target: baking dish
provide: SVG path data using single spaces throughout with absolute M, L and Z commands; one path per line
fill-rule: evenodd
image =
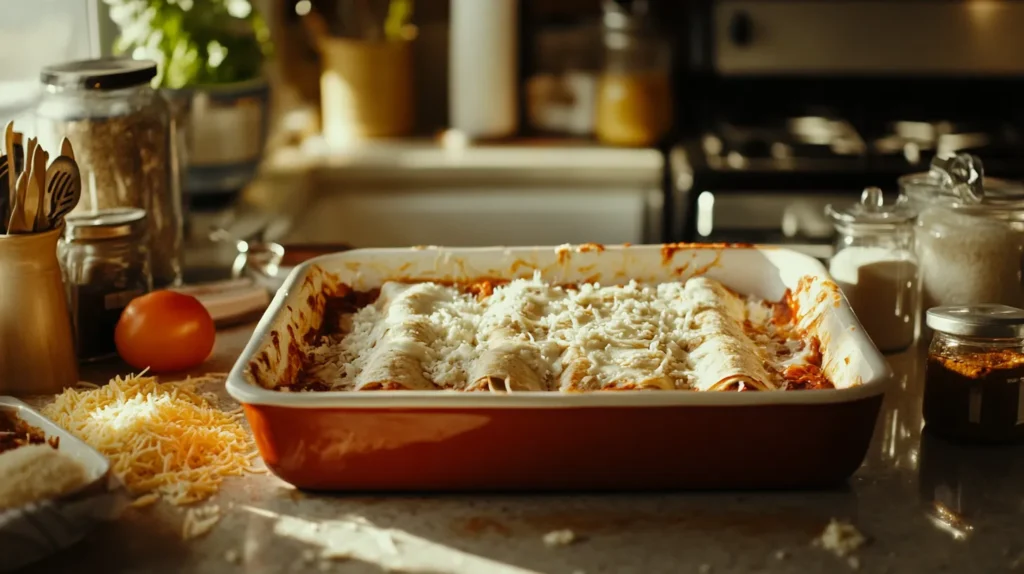
M 302 488 L 336 490 L 564 490 L 715 488 L 787 488 L 825 485 L 846 479 L 862 462 L 891 372 L 820 263 L 808 256 L 770 247 L 687 244 L 606 247 L 590 244 L 581 246 L 459 249 L 435 248 L 354 250 L 315 258 L 296 267 L 276 296 L 228 378 L 227 391 L 243 405 L 260 452 L 268 467 L 284 480 Z M 739 292 L 777 301 L 790 289 L 808 332 L 821 340 L 824 371 L 838 388 L 825 390 L 770 392 L 619 391 L 612 393 L 566 394 L 541 391 L 506 394 L 425 391 L 373 392 L 283 392 L 260 387 L 297 376 L 307 335 L 320 327 L 328 286 L 339 281 L 360 290 L 377 287 L 389 279 L 457 280 L 526 277 L 537 271 L 549 281 L 667 281 L 704 273 Z
M 61 497 L 43 500 L 17 508 L 0 511 L 0 571 L 14 570 L 74 544 L 90 532 L 97 522 L 114 518 L 128 500 L 111 474 L 108 460 L 98 452 L 49 420 L 20 400 L 10 397 L 0 397 L 0 411 L 10 411 L 28 424 L 39 429 L 48 437 L 60 437 L 59 450 L 74 459 L 84 467 L 88 481 L 80 488 Z

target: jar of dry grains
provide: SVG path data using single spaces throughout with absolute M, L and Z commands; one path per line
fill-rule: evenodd
M 155 62 L 122 58 L 70 62 L 44 67 L 40 75 L 44 90 L 36 111 L 36 125 L 41 144 L 56 150 L 62 137 L 67 137 L 73 145 L 81 172 L 82 196 L 75 213 L 89 213 L 114 208 L 140 208 L 146 211 L 154 288 L 180 285 L 182 273 L 183 225 L 179 143 L 168 103 L 150 84 L 157 71 Z
M 901 192 L 908 197 L 918 214 L 915 240 L 919 263 L 924 308 L 948 305 L 1001 304 L 1024 308 L 1024 286 L 1022 282 L 1022 256 L 1024 252 L 1024 184 L 984 177 L 981 160 L 974 156 L 961 154 L 950 158 L 935 158 L 929 172 L 903 176 L 899 181 Z
M 864 190 L 860 202 L 845 208 L 827 206 L 826 212 L 832 220 L 837 232 L 836 251 L 830 262 L 830 273 L 842 290 L 867 333 L 882 352 L 894 352 L 904 350 L 914 342 L 918 327 L 919 301 L 918 270 L 917 258 L 914 252 L 914 224 L 916 215 L 905 201 L 885 204 L 881 188 L 871 187 Z

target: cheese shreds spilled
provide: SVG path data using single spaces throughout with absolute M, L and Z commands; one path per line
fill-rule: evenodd
M 199 508 L 191 508 L 186 512 L 182 528 L 182 540 L 188 540 L 202 536 L 209 532 L 219 521 L 221 517 L 220 513 L 220 509 L 218 505 L 210 505 Z
M 833 518 L 819 537 L 813 540 L 812 544 L 834 553 L 839 557 L 847 557 L 866 543 L 868 539 L 851 523 L 839 521 Z
M 55 401 L 43 409 L 43 414 L 100 452 L 110 460 L 112 470 L 137 499 L 138 507 L 152 504 L 159 497 L 177 506 L 201 501 L 216 493 L 225 477 L 253 471 L 252 462 L 256 455 L 250 435 L 239 422 L 240 413 L 225 413 L 215 406 L 216 396 L 198 391 L 200 385 L 212 379 L 207 378 L 161 383 L 151 376 L 132 375 L 113 379 L 105 386 L 84 390 L 68 389 L 56 397 Z

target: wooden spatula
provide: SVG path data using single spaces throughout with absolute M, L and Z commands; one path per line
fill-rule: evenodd
M 8 234 L 23 233 L 30 231 L 29 227 L 25 219 L 23 207 L 25 203 L 28 184 L 27 172 L 22 172 L 17 179 L 15 197 L 11 207 L 11 215 L 8 227 Z

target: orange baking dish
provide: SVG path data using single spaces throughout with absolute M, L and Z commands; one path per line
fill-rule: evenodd
M 838 483 L 851 475 L 863 460 L 891 372 L 881 354 L 875 349 L 821 264 L 809 257 L 777 248 L 721 245 L 609 246 L 586 245 L 575 247 L 356 250 L 319 257 L 297 267 L 280 290 L 229 377 L 227 391 L 243 405 L 262 457 L 273 472 L 296 487 L 321 490 L 451 491 L 456 490 L 638 490 L 708 488 L 803 488 Z M 360 290 L 376 288 L 391 278 L 451 281 L 532 276 L 538 270 L 549 281 L 658 282 L 704 273 L 738 292 L 778 301 L 788 290 L 809 318 L 808 334 L 821 340 L 822 368 L 836 389 L 751 392 L 627 391 L 564 394 L 556 392 L 464 393 L 438 391 L 286 392 L 261 387 L 257 381 L 293 380 L 301 365 L 307 338 L 320 329 L 328 284 L 335 279 Z

